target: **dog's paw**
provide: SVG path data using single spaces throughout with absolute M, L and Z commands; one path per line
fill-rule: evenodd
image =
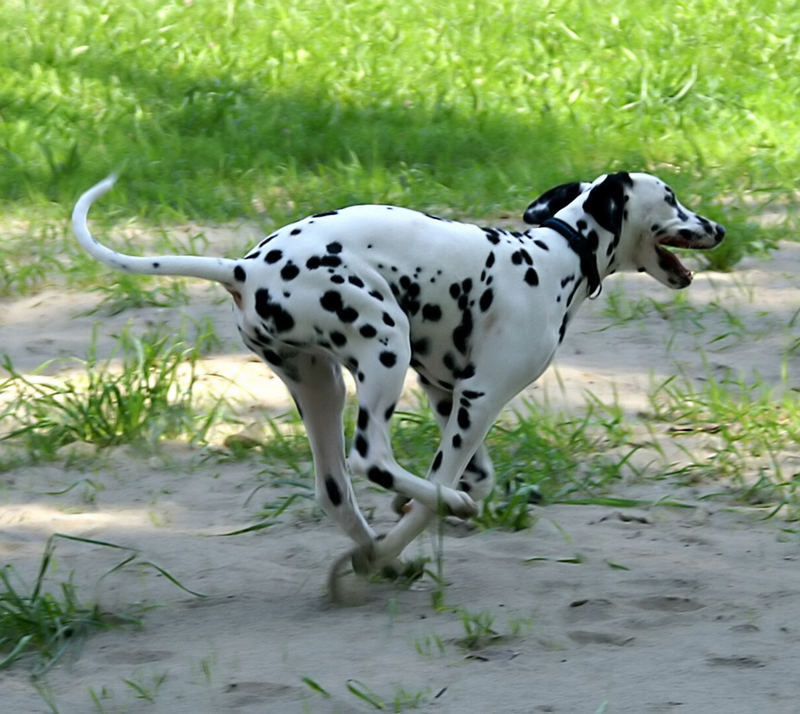
M 391 506 L 393 511 L 400 516 L 404 515 L 408 509 L 408 505 L 411 500 L 409 497 L 402 494 L 396 494 L 392 500 Z
M 361 575 L 366 575 L 372 573 L 376 568 L 376 555 L 374 545 L 371 544 L 367 546 L 360 546 L 354 549 L 350 553 L 350 562 L 355 573 Z
M 449 514 L 465 519 L 475 516 L 478 512 L 478 506 L 471 496 L 465 492 L 443 487 L 440 492 L 442 500 Z
M 405 572 L 406 566 L 401 561 L 394 557 L 388 558 L 381 558 L 375 543 L 364 546 L 359 546 L 350 551 L 348 555 L 353 571 L 358 575 L 364 576 L 373 574 L 379 572 L 386 577 L 397 577 L 401 575 Z

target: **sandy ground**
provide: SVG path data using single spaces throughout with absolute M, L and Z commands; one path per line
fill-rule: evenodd
M 676 498 L 696 507 L 624 509 L 589 506 L 537 507 L 535 527 L 523 532 L 464 532 L 444 538 L 445 603 L 475 615 L 488 612 L 500 637 L 470 652 L 458 644 L 466 632 L 459 611 L 432 608 L 433 581 L 425 579 L 410 589 L 347 579 L 348 605 L 332 606 L 326 599 L 325 582 L 329 564 L 349 546 L 346 539 L 308 505 L 292 509 L 268 530 L 227 538 L 212 536 L 253 524 L 260 504 L 290 492 L 268 487 L 247 498 L 264 481 L 262 461 L 226 463 L 183 445 L 167 444 L 154 456 L 122 448 L 82 457 L 70 466 L 46 465 L 0 473 L 0 559 L 32 581 L 48 535 L 60 532 L 131 546 L 206 598 L 192 597 L 149 568 L 128 568 L 97 582 L 123 556 L 106 548 L 60 541 L 53 583 L 73 576 L 82 597 L 116 613 L 147 604 L 142 628 L 117 627 L 94 634 L 46 675 L 43 687 L 60 712 L 369 712 L 377 709 L 351 690 L 370 691 L 391 711 L 525 713 L 800 713 L 800 538 L 794 526 L 758 511 L 700 498 L 716 485 L 682 486 L 665 479 L 620 484 L 613 495 L 647 499 Z M 733 275 L 699 274 L 684 303 L 648 278 L 627 275 L 607 282 L 601 299 L 585 304 L 552 368 L 528 395 L 561 407 L 581 409 L 586 388 L 602 399 L 615 399 L 633 415 L 646 407 L 648 387 L 669 376 L 739 375 L 777 385 L 784 364 L 791 387 L 800 384 L 800 357 L 781 358 L 799 332 L 792 319 L 800 303 L 800 249 L 786 244 L 769 261 L 747 260 Z M 98 302 L 98 296 L 53 291 L 1 304 L 0 347 L 23 372 L 55 356 L 83 356 L 96 317 L 80 314 Z M 220 290 L 198 286 L 191 309 L 142 309 L 104 320 L 103 335 L 116 333 L 132 318 L 135 331 L 159 323 L 179 325 L 183 315 L 211 315 L 225 346 L 207 365 L 238 380 L 243 396 L 279 412 L 286 404 L 281 386 L 240 349 Z M 26 664 L 0 673 L 0 711 L 51 712 L 31 682 Z M 359 486 L 360 499 L 373 507 L 378 531 L 393 523 L 387 497 Z M 427 535 L 409 548 L 408 555 L 433 555 L 436 539 Z M 51 496 L 82 478 L 96 483 Z M 639 310 L 635 319 L 618 321 L 608 305 L 624 316 Z M 113 340 L 100 336 L 101 354 Z

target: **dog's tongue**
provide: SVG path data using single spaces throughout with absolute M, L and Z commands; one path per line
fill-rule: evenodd
M 692 280 L 692 272 L 683 265 L 676 255 L 671 252 L 660 245 L 656 245 L 656 249 L 659 256 L 659 262 L 664 269 L 682 277 L 687 286 Z

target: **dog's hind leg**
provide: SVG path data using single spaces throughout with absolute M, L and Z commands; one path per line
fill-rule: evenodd
M 323 509 L 349 537 L 362 546 L 369 546 L 375 539 L 375 533 L 366 521 L 358 506 L 352 487 L 346 465 L 342 417 L 346 394 L 340 365 L 333 359 L 322 354 L 296 353 L 283 368 L 273 367 L 286 384 L 298 408 L 306 430 L 314 461 L 316 497 Z

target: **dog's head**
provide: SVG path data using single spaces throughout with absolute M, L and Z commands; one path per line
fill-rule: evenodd
M 615 270 L 638 270 L 649 274 L 663 284 L 676 290 L 691 284 L 692 274 L 668 248 L 709 249 L 719 244 L 725 235 L 725 229 L 715 222 L 689 210 L 679 202 L 671 188 L 661 180 L 649 174 L 620 172 L 601 176 L 590 184 L 574 182 L 549 190 L 529 206 L 524 215 L 526 222 L 540 223 L 563 210 L 562 218 L 581 232 L 589 231 L 591 221 L 614 236 L 606 248 L 608 272 Z M 605 257 L 598 254 L 598 263 Z

